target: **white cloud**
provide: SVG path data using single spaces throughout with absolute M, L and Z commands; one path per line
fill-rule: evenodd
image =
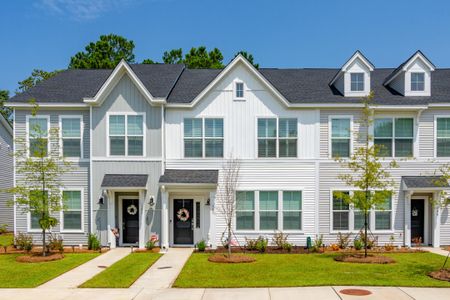
M 38 7 L 52 14 L 71 18 L 79 21 L 96 19 L 105 13 L 110 11 L 115 10 L 126 5 L 130 4 L 131 0 L 40 0 Z

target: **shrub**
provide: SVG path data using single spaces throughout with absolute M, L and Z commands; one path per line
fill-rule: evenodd
M 145 247 L 147 250 L 151 250 L 155 248 L 155 246 L 156 242 L 151 240 L 148 240 L 145 246 Z
M 354 244 L 354 248 L 357 250 L 361 250 L 363 248 L 364 244 L 361 240 L 362 239 L 356 238 L 355 237 Z
M 54 251 L 58 251 L 62 253 L 64 251 L 63 242 L 63 238 L 60 236 L 56 234 L 50 234 L 49 237 L 48 249 Z
M 202 240 L 197 243 L 197 247 L 198 251 L 203 252 L 205 251 L 206 247 L 206 241 L 204 240 Z
M 268 239 L 261 236 L 259 236 L 256 243 L 256 250 L 261 253 L 262 253 L 266 252 L 268 243 Z
M 95 251 L 100 249 L 101 247 L 100 242 L 96 234 L 89 234 L 88 239 L 88 248 L 89 250 L 93 250 Z
M 311 247 L 312 252 L 320 252 L 320 250 L 323 244 L 323 236 L 322 234 L 318 236 L 316 234 L 316 237 L 313 243 L 312 248 Z
M 7 231 L 8 225 L 6 224 L 0 224 L 0 234 L 6 233 Z
M 372 249 L 372 248 L 376 247 L 378 240 L 378 238 L 376 237 L 371 238 L 369 235 L 366 237 L 363 231 L 362 229 L 359 233 L 360 238 L 364 246 L 367 242 L 367 247 L 368 249 Z
M 33 246 L 33 240 L 32 236 L 25 233 L 23 233 L 19 232 L 14 238 L 14 243 L 17 249 L 21 250 L 25 250 L 27 252 L 31 251 Z
M 351 233 L 343 234 L 340 232 L 338 232 L 337 240 L 337 244 L 340 249 L 345 249 L 349 246 L 350 242 L 350 237 Z
M 274 235 L 272 239 L 273 243 L 277 246 L 278 249 L 283 249 L 283 245 L 287 243 L 288 234 L 283 234 L 283 232 L 279 231 L 277 231 Z
M 394 245 L 395 239 L 394 235 L 391 235 L 389 239 L 389 243 L 386 243 L 384 247 L 386 251 L 392 251 L 394 249 Z
M 245 240 L 245 249 L 249 250 L 250 251 L 257 250 L 256 247 L 258 239 L 250 239 L 246 237 Z
M 282 245 L 282 249 L 288 252 L 291 252 L 293 247 L 293 245 L 291 243 L 287 242 L 286 242 Z
M 338 251 L 339 249 L 343 249 L 337 244 L 331 244 L 330 247 L 333 251 Z

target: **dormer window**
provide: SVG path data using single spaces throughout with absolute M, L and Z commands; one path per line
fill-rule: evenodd
M 364 91 L 364 73 L 351 73 L 351 91 Z
M 235 99 L 243 99 L 244 97 L 244 83 L 242 82 L 235 82 Z
M 425 89 L 425 73 L 421 72 L 412 72 L 411 75 L 411 91 L 424 91 Z

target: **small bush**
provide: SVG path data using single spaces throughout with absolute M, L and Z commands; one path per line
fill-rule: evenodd
M 282 245 L 282 249 L 288 252 L 291 252 L 293 247 L 293 244 L 289 243 L 290 242 L 286 242 Z
M 155 248 L 156 247 L 156 243 L 160 241 L 159 240 L 156 234 L 154 235 L 152 235 L 145 245 L 146 249 L 151 250 Z
M 354 248 L 357 250 L 361 250 L 363 248 L 364 244 L 361 240 L 362 239 L 356 238 L 355 237 L 354 244 Z
M 257 250 L 256 247 L 258 240 L 259 239 L 253 239 L 245 238 L 245 249 L 246 249 L 250 251 Z
M 96 234 L 89 234 L 88 239 L 88 249 L 91 250 L 97 251 L 98 250 L 101 248 L 100 241 L 97 236 Z
M 0 234 L 3 234 L 7 232 L 8 226 L 7 224 L 0 224 Z
M 198 251 L 203 252 L 205 251 L 206 247 L 206 241 L 204 240 L 202 240 L 197 243 L 197 247 Z
M 272 239 L 273 243 L 277 246 L 278 249 L 283 249 L 283 245 L 287 243 L 288 234 L 283 234 L 283 232 L 279 231 L 277 231 L 274 235 Z
M 32 236 L 25 233 L 23 233 L 19 232 L 14 238 L 14 243 L 17 249 L 21 250 L 25 250 L 27 252 L 31 251 L 33 246 L 33 240 Z
M 350 242 L 350 237 L 351 233 L 343 234 L 340 232 L 338 232 L 337 240 L 337 244 L 340 249 L 345 249 L 349 246 Z
M 330 246 L 331 250 L 335 251 L 339 251 L 337 250 L 341 249 L 339 245 L 337 244 L 331 244 Z
M 323 244 L 323 236 L 322 234 L 318 236 L 316 234 L 316 237 L 313 243 L 312 248 L 311 247 L 312 252 L 320 252 L 320 250 Z
M 258 238 L 256 244 L 256 250 L 261 253 L 262 253 L 266 252 L 268 244 L 268 239 L 261 236 L 259 237 Z
M 386 251 L 390 251 L 394 250 L 395 246 L 394 245 L 395 239 L 394 235 L 391 235 L 389 239 L 389 243 L 386 243 L 384 247 Z
M 49 237 L 48 249 L 52 251 L 55 251 L 64 252 L 63 242 L 63 238 L 61 236 L 54 234 L 50 234 Z
M 370 249 L 371 249 L 377 246 L 378 240 L 379 239 L 376 237 L 371 238 L 368 234 L 367 239 L 363 231 L 362 229 L 359 233 L 360 238 L 364 246 L 367 242 L 367 248 Z

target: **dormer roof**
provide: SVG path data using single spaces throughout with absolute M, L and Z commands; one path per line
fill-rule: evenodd
M 363 55 L 361 51 L 357 50 L 356 50 L 354 54 L 345 62 L 341 68 L 332 79 L 328 85 L 332 86 L 342 73 L 347 71 L 349 67 L 353 64 L 353 62 L 359 59 L 367 68 L 369 71 L 373 71 L 375 68 L 373 64 Z
M 430 71 L 434 71 L 436 68 L 434 64 L 419 50 L 417 50 L 417 51 L 395 69 L 385 80 L 383 84 L 386 86 L 400 74 L 406 71 L 410 65 L 412 63 L 418 58 L 428 67 Z

